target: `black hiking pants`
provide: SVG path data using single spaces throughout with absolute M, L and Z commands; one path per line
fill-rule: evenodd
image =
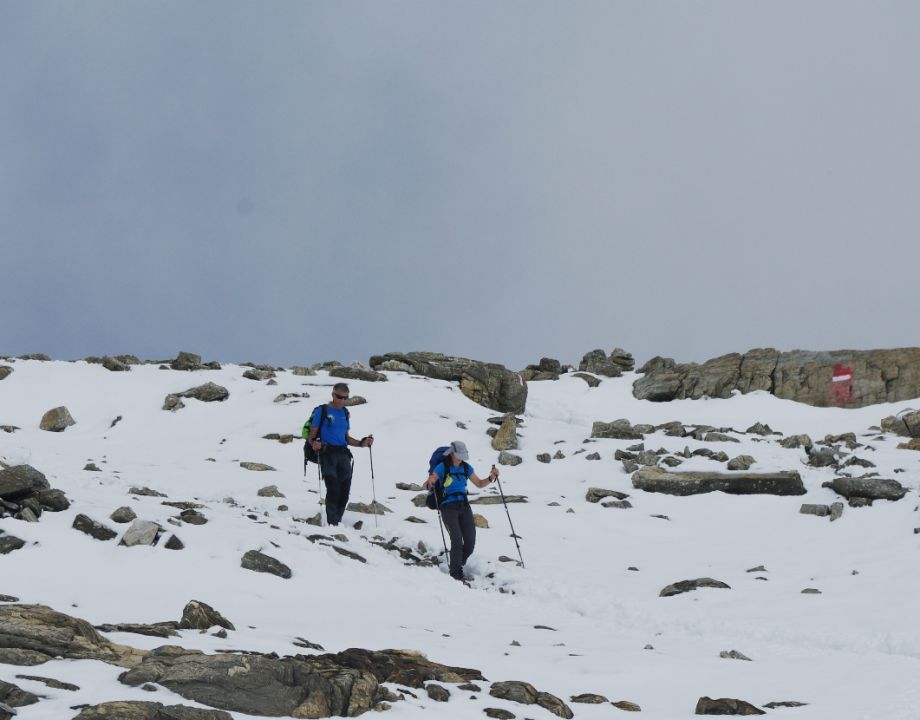
M 464 500 L 443 504 L 441 506 L 441 516 L 450 537 L 450 551 L 449 570 L 452 577 L 458 578 L 462 576 L 462 567 L 473 553 L 475 545 L 476 530 L 472 511 L 468 502 Z
M 326 517 L 329 525 L 339 525 L 349 500 L 353 468 L 352 454 L 346 446 L 324 446 L 320 453 L 320 464 L 323 478 L 326 488 Z

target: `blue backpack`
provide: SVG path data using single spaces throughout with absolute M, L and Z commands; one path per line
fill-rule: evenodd
M 445 480 L 450 474 L 450 462 L 445 453 L 449 450 L 449 446 L 440 446 L 431 455 L 428 469 L 429 475 L 434 472 L 436 467 L 440 465 L 444 465 L 444 474 Z M 426 508 L 439 510 L 444 498 L 444 479 L 439 479 L 428 491 L 428 495 L 426 498 Z M 468 464 L 464 462 L 463 464 L 466 475 L 469 476 L 469 468 Z

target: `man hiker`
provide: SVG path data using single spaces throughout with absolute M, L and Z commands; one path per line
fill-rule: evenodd
M 479 488 L 484 488 L 498 477 L 499 472 L 494 466 L 486 479 L 479 478 L 469 463 L 469 453 L 463 441 L 453 441 L 444 453 L 444 461 L 433 468 L 425 484 L 430 487 L 437 483 L 442 483 L 443 495 L 439 505 L 441 517 L 448 531 L 451 542 L 449 558 L 449 572 L 451 577 L 458 580 L 467 581 L 471 578 L 463 576 L 462 569 L 474 550 L 476 530 L 467 494 L 467 481 L 470 481 Z
M 338 383 L 333 386 L 331 402 L 326 405 L 315 408 L 312 418 L 309 436 L 309 442 L 318 455 L 323 479 L 326 486 L 326 517 L 329 525 L 337 526 L 341 520 L 347 505 L 350 492 L 353 467 L 352 455 L 348 447 L 370 447 L 375 439 L 371 435 L 358 440 L 349 435 L 350 418 L 345 405 L 350 393 L 348 385 L 344 383 Z

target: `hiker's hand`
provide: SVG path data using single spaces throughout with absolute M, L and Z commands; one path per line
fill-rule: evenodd
M 314 451 L 318 452 L 321 450 L 322 444 L 320 440 L 316 439 L 311 443 L 311 447 L 312 447 Z
M 494 482 L 499 477 L 499 472 L 497 468 L 493 465 L 488 478 L 490 482 Z
M 361 440 L 361 445 L 364 447 L 369 447 L 373 445 L 374 440 L 373 436 L 367 436 Z

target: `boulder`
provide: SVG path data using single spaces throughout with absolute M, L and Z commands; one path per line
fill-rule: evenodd
M 275 372 L 269 369 L 267 370 L 252 368 L 245 370 L 242 376 L 244 379 L 248 379 L 256 381 L 263 381 L 272 379 L 276 377 Z
M 103 541 L 107 541 L 115 538 L 118 534 L 109 528 L 95 521 L 83 514 L 78 514 L 74 519 L 71 527 L 98 540 Z
M 584 355 L 580 364 L 578 370 L 608 377 L 619 377 L 624 372 L 632 371 L 635 366 L 635 362 L 631 354 L 620 348 L 616 348 L 608 355 L 601 349 L 592 350 Z
M 131 365 L 115 357 L 107 356 L 102 358 L 102 366 L 106 369 L 113 372 L 125 372 L 131 370 Z
M 38 703 L 39 697 L 29 692 L 23 690 L 14 684 L 0 680 L 0 717 L 2 717 L 3 709 L 4 705 L 11 708 L 22 707 Z
M 191 629 L 206 630 L 214 626 L 219 626 L 228 630 L 235 630 L 234 625 L 211 606 L 201 601 L 191 600 L 185 607 L 178 625 L 178 629 Z
M 525 381 L 536 381 L 557 380 L 564 370 L 560 362 L 554 359 L 543 357 L 537 365 L 528 365 L 520 374 Z
M 509 466 L 517 466 L 523 462 L 523 458 L 521 456 L 505 451 L 499 452 L 498 462 L 499 464 Z
M 655 467 L 644 467 L 636 471 L 632 477 L 633 487 L 650 492 L 657 492 L 674 495 L 685 496 L 719 491 L 731 494 L 801 495 L 806 493 L 800 474 L 795 471 L 783 471 L 771 473 L 756 473 L 680 472 L 668 471 Z
M 13 372 L 12 366 L 0 365 L 0 381 L 6 378 Z
M 619 500 L 624 500 L 630 496 L 628 494 L 613 490 L 593 487 L 588 489 L 585 499 L 588 503 L 597 503 L 606 498 L 613 497 Z
M 838 477 L 825 485 L 846 498 L 856 497 L 867 498 L 872 500 L 881 499 L 896 501 L 904 497 L 908 490 L 897 481 L 891 479 Z
M 492 439 L 491 444 L 492 448 L 497 451 L 513 450 L 518 448 L 517 423 L 513 414 L 509 414 L 504 420 Z
M 740 455 L 728 461 L 727 469 L 733 471 L 747 471 L 756 461 L 751 455 Z
M 127 523 L 135 520 L 137 516 L 133 509 L 127 506 L 123 506 L 113 511 L 109 518 L 114 522 L 121 524 Z
M 155 545 L 159 534 L 162 529 L 156 522 L 135 519 L 130 526 L 125 532 L 119 544 L 123 546 L 130 547 L 140 545 Z
M 0 498 L 10 501 L 15 501 L 38 492 L 50 489 L 50 485 L 43 473 L 28 465 L 17 465 L 0 470 Z
M 531 684 L 520 681 L 494 682 L 490 689 L 490 695 L 497 698 L 528 705 L 536 704 L 554 714 L 567 719 L 572 718 L 574 715 L 570 708 L 559 698 L 548 693 L 539 691 Z
M 226 400 L 229 396 L 229 392 L 226 388 L 211 382 L 209 382 L 202 385 L 190 388 L 176 395 L 182 398 L 191 398 L 196 399 L 202 402 L 220 402 Z
M 343 379 L 376 382 L 387 381 L 387 376 L 383 373 L 368 369 L 349 367 L 337 367 L 329 370 L 329 376 Z
M 264 554 L 256 550 L 250 550 L 243 555 L 241 562 L 241 567 L 257 572 L 272 574 L 285 579 L 289 579 L 292 575 L 291 569 L 283 563 L 272 557 Z
M 240 467 L 247 470 L 252 471 L 262 472 L 269 471 L 276 471 L 274 467 L 266 464 L 254 462 L 243 461 L 239 463 Z
M 257 492 L 257 496 L 262 497 L 285 498 L 285 495 L 280 491 L 276 485 L 270 485 L 259 489 Z
M 920 411 L 905 411 L 895 416 L 890 416 L 883 419 L 880 424 L 882 432 L 889 432 L 906 437 L 916 438 L 920 438 Z
M 420 352 L 392 353 L 370 358 L 370 366 L 377 371 L 386 363 L 395 361 L 409 368 L 409 372 L 438 379 L 459 382 L 462 393 L 475 402 L 491 409 L 501 412 L 519 413 L 525 411 L 527 392 L 526 385 L 520 375 L 499 364 L 481 362 L 464 358 L 446 356 L 438 353 Z
M 175 370 L 194 371 L 202 368 L 201 361 L 201 356 L 196 354 L 180 351 L 175 359 L 171 362 L 170 367 Z
M 25 546 L 25 541 L 17 537 L 0 532 L 0 555 L 6 555 L 22 548 Z
M 762 715 L 766 713 L 745 701 L 732 698 L 724 698 L 714 699 L 704 696 L 699 699 L 695 710 L 695 714 L 700 715 L 740 715 L 744 716 L 753 715 Z
M 61 406 L 45 412 L 40 422 L 40 429 L 45 431 L 56 432 L 63 432 L 67 427 L 77 424 L 66 407 Z

